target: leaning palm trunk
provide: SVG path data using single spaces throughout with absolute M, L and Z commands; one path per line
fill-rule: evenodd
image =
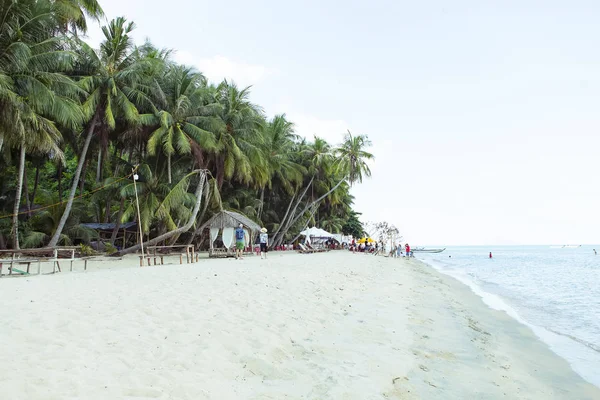
M 69 197 L 65 209 L 55 232 L 48 245 L 48 247 L 52 247 L 56 246 L 60 238 L 66 222 L 69 217 L 79 182 L 82 170 L 86 160 L 86 155 L 92 138 L 94 133 L 99 114 L 96 112 L 90 124 L 85 142 L 81 153 L 76 171 L 73 180 Z
M 25 144 L 23 141 L 21 145 L 19 166 L 18 175 L 18 181 L 16 190 L 14 207 L 13 212 L 12 230 L 13 242 L 13 249 L 17 250 L 20 249 L 19 243 L 18 228 L 18 218 L 23 185 L 23 181 L 25 165 L 25 161 L 26 151 Z
M 317 205 L 324 199 L 337 189 L 346 179 L 342 179 L 331 189 L 326 193 L 304 207 L 304 209 L 296 215 L 292 214 L 291 222 L 289 223 L 281 234 L 279 239 L 282 239 L 290 228 L 309 210 L 316 205 Z
M 301 232 L 305 230 L 308 226 L 311 220 L 314 216 L 317 210 L 318 210 L 318 206 L 315 206 L 311 212 L 310 216 L 308 217 L 304 226 L 300 231 Z M 293 238 L 291 242 L 293 243 L 294 242 L 301 236 L 301 233 L 297 233 L 299 234 L 294 238 Z
M 179 228 L 161 235 L 153 239 L 147 241 L 142 244 L 146 247 L 155 245 L 160 242 L 171 238 L 175 236 L 188 231 L 193 226 L 199 211 L 202 200 L 202 193 L 206 176 L 206 170 L 197 170 L 193 173 L 200 173 L 200 181 L 195 193 L 196 201 L 192 214 L 186 224 Z M 123 255 L 133 253 L 137 251 L 142 247 L 138 244 L 116 253 L 116 255 Z
M 272 247 L 280 245 L 285 235 L 291 226 L 290 222 L 302 200 L 303 199 L 314 180 L 315 176 L 313 175 L 311 179 L 300 196 L 298 197 L 292 212 L 293 213 L 289 214 L 290 208 L 294 201 L 294 196 L 291 200 L 286 213 L 277 230 L 273 236 L 274 238 L 273 242 Z
M 204 197 L 205 195 L 204 205 L 201 213 L 197 220 L 198 225 L 202 222 L 207 210 L 209 204 L 210 190 L 210 185 L 208 181 L 207 181 L 205 185 L 205 192 Z M 197 236 L 201 233 L 197 230 L 196 229 L 193 233 L 188 239 L 185 244 L 190 246 L 193 242 L 196 236 Z

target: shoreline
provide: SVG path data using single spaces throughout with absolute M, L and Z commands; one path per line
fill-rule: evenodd
M 441 285 L 449 287 L 454 296 L 467 302 L 467 307 L 455 298 L 451 299 L 446 307 L 467 320 L 469 328 L 477 334 L 471 340 L 476 341 L 484 356 L 508 373 L 501 378 L 510 379 L 509 371 L 514 370 L 516 364 L 521 373 L 535 379 L 527 385 L 539 394 L 535 395 L 521 393 L 522 398 L 578 398 L 600 399 L 600 388 L 580 376 L 566 359 L 552 350 L 550 345 L 540 338 L 529 325 L 523 322 L 505 310 L 492 307 L 487 301 L 468 284 L 453 276 L 445 273 L 423 261 L 415 259 L 406 262 L 427 268 L 421 273 L 434 277 Z M 445 296 L 441 288 L 441 292 L 435 291 L 436 296 Z
M 537 338 L 544 343 L 558 356 L 568 362 L 572 369 L 585 380 L 595 386 L 600 388 L 600 378 L 587 371 L 593 371 L 597 366 L 590 360 L 585 363 L 579 358 L 571 354 L 572 346 L 580 346 L 581 350 L 587 352 L 591 352 L 591 357 L 599 358 L 593 352 L 599 352 L 589 343 L 582 343 L 580 339 L 571 337 L 548 329 L 542 326 L 537 325 L 524 318 L 518 311 L 501 296 L 487 291 L 466 275 L 457 274 L 449 271 L 445 271 L 443 267 L 432 261 L 424 260 L 419 260 L 443 275 L 456 280 L 468 287 L 477 296 L 491 309 L 496 311 L 503 312 L 521 324 L 531 329 Z
M 242 260 L 204 260 L 195 264 L 136 268 L 137 257 L 108 261 L 79 272 L 0 280 L 0 317 L 5 323 L 0 328 L 0 341 L 8 345 L 0 355 L 0 365 L 11 366 L 12 375 L 0 375 L 0 385 L 10 399 L 86 398 L 229 399 L 270 399 L 286 397 L 292 399 L 488 399 L 507 398 L 530 399 L 600 399 L 600 389 L 585 381 L 529 329 L 504 312 L 491 309 L 467 285 L 418 260 L 392 259 L 336 251 L 322 254 L 270 253 L 267 261 L 254 256 Z

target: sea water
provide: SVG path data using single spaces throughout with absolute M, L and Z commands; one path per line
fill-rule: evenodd
M 552 350 L 570 363 L 575 371 L 588 381 L 600 387 L 600 255 L 594 255 L 594 247 L 600 254 L 600 245 L 574 248 L 557 248 L 549 246 L 483 247 L 451 247 L 439 254 L 415 253 L 416 257 L 445 273 L 454 277 L 470 286 L 490 307 L 503 310 L 521 322 L 531 327 L 538 337 L 547 343 Z M 488 258 L 491 251 L 494 258 Z

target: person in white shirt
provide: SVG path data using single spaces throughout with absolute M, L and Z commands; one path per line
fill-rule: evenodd
M 259 236 L 260 244 L 261 259 L 266 259 L 267 257 L 268 242 L 268 238 L 267 229 L 263 227 Z

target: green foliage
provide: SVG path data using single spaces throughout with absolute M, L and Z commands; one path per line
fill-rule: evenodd
M 105 243 L 106 254 L 110 255 L 114 254 L 118 251 L 117 248 L 110 243 Z
M 79 252 L 82 256 L 86 257 L 95 255 L 97 254 L 96 252 L 91 246 L 83 244 L 80 244 L 79 247 Z
M 240 211 L 274 232 L 281 231 L 281 240 L 288 240 L 309 223 L 329 230 L 361 236 L 363 228 L 352 208 L 350 186 L 370 175 L 369 163 L 374 157 L 365 149 L 371 144 L 366 136 L 347 133 L 341 145 L 334 145 L 316 137 L 312 141 L 296 136 L 293 123 L 283 114 L 268 119 L 260 106 L 252 102 L 250 87 L 243 88 L 228 80 L 211 85 L 200 71 L 172 62 L 171 50 L 155 48 L 149 41 L 137 47 L 132 40 L 135 24 L 123 18 L 112 19 L 103 29 L 104 39 L 98 50 L 91 49 L 78 35 L 87 29 L 89 20 L 100 20 L 104 13 L 97 0 L 13 0 L 0 2 L 0 99 L 0 212 L 10 217 L 0 220 L 0 249 L 11 245 L 11 227 L 20 232 L 23 247 L 38 247 L 55 243 L 66 245 L 83 243 L 87 247 L 99 234 L 84 223 L 140 222 L 144 237 L 155 237 L 185 224 L 196 201 L 193 170 L 203 169 L 209 172 L 196 227 L 222 208 Z M 20 149 L 25 149 L 25 168 L 19 168 Z M 18 218 L 10 220 L 14 207 L 20 211 Z M 134 168 L 140 179 L 134 184 L 131 175 Z M 116 250 L 112 243 L 106 246 L 110 253 Z M 23 181 L 14 179 L 23 170 Z M 76 192 L 69 189 L 74 181 Z M 139 222 L 136 194 L 139 200 Z
M 363 226 L 358 217 L 362 214 L 352 211 L 351 210 L 346 221 L 342 227 L 342 231 L 344 235 L 351 235 L 355 238 L 360 238 L 364 236 L 365 231 Z

